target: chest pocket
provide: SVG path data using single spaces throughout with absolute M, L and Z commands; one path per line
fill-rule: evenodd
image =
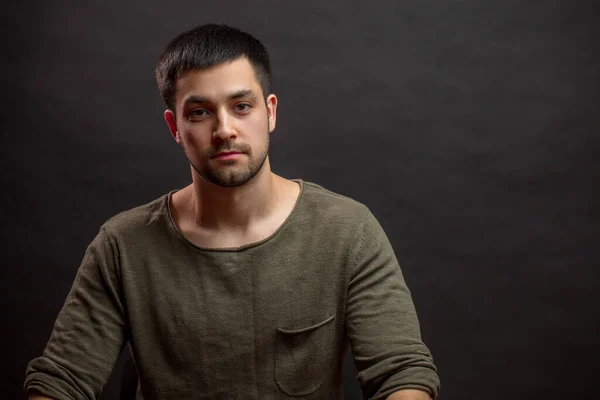
M 292 330 L 288 329 L 278 328 L 276 342 L 275 367 L 276 371 L 275 376 L 279 388 L 285 393 L 291 396 L 303 396 L 314 392 L 321 386 L 325 378 L 332 369 L 333 354 L 335 354 L 334 346 L 335 324 L 333 323 L 335 314 L 320 322 L 307 327 Z

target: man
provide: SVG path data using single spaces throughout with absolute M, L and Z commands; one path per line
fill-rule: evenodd
M 276 127 L 277 96 L 270 93 L 271 72 L 267 52 L 260 42 L 249 34 L 223 25 L 204 25 L 177 36 L 159 59 L 156 70 L 158 85 L 167 107 L 164 117 L 177 144 L 181 145 L 191 165 L 192 183 L 141 206 L 115 216 L 106 222 L 90 245 L 42 356 L 28 364 L 25 387 L 30 399 L 97 399 L 125 343 L 129 343 L 139 376 L 138 395 L 146 399 L 342 399 L 342 367 L 346 352 L 351 349 L 359 373 L 358 378 L 365 398 L 418 400 L 436 398 L 440 383 L 429 351 L 421 340 L 418 321 L 411 297 L 391 246 L 379 223 L 364 205 L 303 180 L 287 180 L 271 172 L 268 154 L 269 136 Z

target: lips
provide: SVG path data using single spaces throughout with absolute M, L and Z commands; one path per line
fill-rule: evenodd
M 234 157 L 237 155 L 240 155 L 244 153 L 237 151 L 224 151 L 226 152 L 222 152 L 218 153 L 211 158 L 220 159 Z

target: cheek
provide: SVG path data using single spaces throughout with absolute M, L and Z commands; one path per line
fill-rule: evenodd
M 184 135 L 181 137 L 182 141 L 186 146 L 190 146 L 195 148 L 199 147 L 203 145 L 202 135 L 200 132 L 190 131 L 186 131 Z
M 263 115 L 258 114 L 249 119 L 244 122 L 245 128 L 248 132 L 252 132 L 254 136 L 259 136 L 265 133 L 268 133 L 269 125 L 269 121 L 266 113 Z
M 186 154 L 190 157 L 196 158 L 201 156 L 207 153 L 210 144 L 203 141 L 200 135 L 196 135 L 189 132 L 188 131 L 185 135 L 181 136 L 181 144 Z

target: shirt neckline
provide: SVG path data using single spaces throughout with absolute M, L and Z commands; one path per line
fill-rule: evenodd
M 170 228 L 188 245 L 198 250 L 205 252 L 217 252 L 221 253 L 226 252 L 239 252 L 259 246 L 269 241 L 275 237 L 287 226 L 289 222 L 296 213 L 304 194 L 305 188 L 304 181 L 301 179 L 290 179 L 290 180 L 299 184 L 300 188 L 300 192 L 292 210 L 282 224 L 270 235 L 262 240 L 237 247 L 212 248 L 200 246 L 194 243 L 186 237 L 178 228 L 173 218 L 170 201 L 171 196 L 181 189 L 172 190 L 165 195 L 164 203 Z

